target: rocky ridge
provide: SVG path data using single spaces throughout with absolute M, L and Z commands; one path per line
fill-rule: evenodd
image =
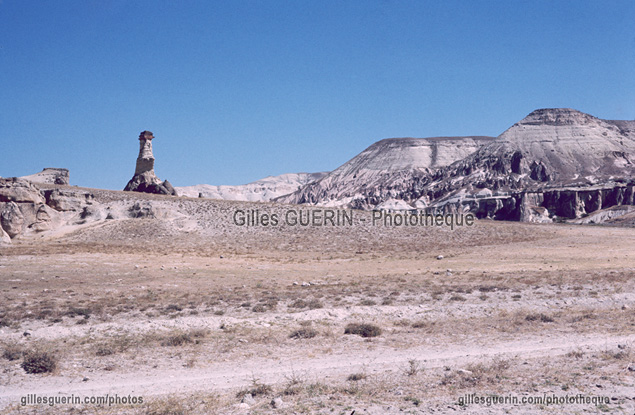
M 279 202 L 299 204 L 315 204 L 323 206 L 346 206 L 363 209 L 369 208 L 403 199 L 399 197 L 403 185 L 408 181 L 426 177 L 439 168 L 461 159 L 474 152 L 493 139 L 493 137 L 475 136 L 469 137 L 396 138 L 385 139 L 375 143 L 346 163 L 320 179 L 291 194 L 274 199 Z M 414 207 L 424 207 L 415 201 Z
M 423 209 L 435 213 L 472 211 L 480 218 L 545 222 L 579 218 L 593 212 L 615 206 L 634 204 L 633 196 L 635 149 L 635 121 L 603 120 L 575 110 L 558 108 L 536 110 L 493 140 L 482 140 L 472 152 L 451 163 L 426 163 L 426 159 L 419 159 L 418 165 L 406 162 L 410 169 L 404 169 L 399 165 L 393 170 L 381 170 L 378 181 L 364 169 L 366 156 L 379 142 L 333 172 L 354 172 L 351 181 L 351 175 L 332 174 L 317 182 L 308 185 L 293 194 L 277 199 L 279 201 L 327 206 L 345 206 L 364 209 Z M 373 157 L 380 160 L 403 159 L 398 155 L 408 150 L 408 145 L 399 147 L 399 151 L 386 147 Z M 365 171 L 360 176 L 371 180 L 354 181 L 357 171 Z

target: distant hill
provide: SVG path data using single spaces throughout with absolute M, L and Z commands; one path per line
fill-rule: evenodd
M 281 197 L 275 201 L 290 203 L 305 203 L 329 206 L 349 206 L 359 208 L 373 207 L 394 198 L 405 189 L 403 186 L 416 178 L 429 176 L 438 168 L 446 166 L 471 154 L 494 139 L 493 137 L 474 136 L 468 137 L 397 138 L 385 139 L 375 143 L 358 155 L 322 178 L 305 186 L 292 194 Z
M 275 176 L 270 176 L 254 182 L 243 185 L 231 186 L 223 185 L 217 186 L 205 184 L 181 187 L 176 187 L 178 194 L 182 196 L 242 201 L 268 201 L 280 196 L 296 191 L 304 185 L 319 179 L 328 173 L 323 172 L 321 173 L 292 173 Z
M 494 139 L 487 137 L 459 137 L 416 139 L 391 139 L 379 141 L 320 180 L 306 185 L 294 193 L 275 199 L 280 202 L 368 209 L 404 209 L 423 208 L 433 212 L 471 211 L 482 217 L 513 220 L 550 221 L 558 218 L 576 218 L 607 207 L 633 204 L 633 187 L 635 168 L 635 121 L 603 120 L 573 109 L 556 108 L 536 110 Z

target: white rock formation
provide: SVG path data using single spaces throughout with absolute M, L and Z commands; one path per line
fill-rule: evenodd
M 573 109 L 558 108 L 536 110 L 501 134 L 494 143 L 482 149 L 482 152 L 497 155 L 513 152 L 521 152 L 529 167 L 532 162 L 541 163 L 553 181 L 568 182 L 591 175 L 597 178 L 624 173 L 624 169 L 633 166 L 629 156 L 635 155 L 635 139 L 627 127 L 635 127 L 635 122 L 603 120 Z
M 422 177 L 428 175 L 437 168 L 448 165 L 473 153 L 487 143 L 491 142 L 493 137 L 474 136 L 470 137 L 395 138 L 385 139 L 375 143 L 349 161 L 316 182 L 307 185 L 295 193 L 275 199 L 287 203 L 304 203 L 328 206 L 348 206 L 362 208 L 377 205 L 395 197 L 405 181 L 415 177 Z
M 175 187 L 179 195 L 189 197 L 201 197 L 215 199 L 264 202 L 293 192 L 305 185 L 321 178 L 328 174 L 325 172 L 318 173 L 292 173 L 275 176 L 270 176 L 257 181 L 242 185 L 231 186 L 223 185 L 217 186 L 205 184 L 181 187 Z
M 19 177 L 35 183 L 54 184 L 65 185 L 69 185 L 69 170 L 64 168 L 45 168 L 40 172 L 35 174 Z
M 412 139 L 384 140 L 375 144 L 319 181 L 307 185 L 295 193 L 275 199 L 282 202 L 373 209 L 377 208 L 396 209 L 423 208 L 433 212 L 472 212 L 481 217 L 510 220 L 545 221 L 575 219 L 607 207 L 635 204 L 635 121 L 603 120 L 572 109 L 557 108 L 536 110 L 494 139 L 475 140 L 465 145 L 466 138 L 456 141 L 428 139 L 414 143 Z

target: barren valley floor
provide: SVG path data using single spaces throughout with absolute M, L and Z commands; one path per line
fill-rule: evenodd
M 442 230 L 337 228 L 280 230 L 241 229 L 211 236 L 194 228 L 174 234 L 158 219 L 128 219 L 35 242 L 28 239 L 0 251 L 0 413 L 281 414 L 522 413 L 568 414 L 597 413 L 634 414 L 635 406 L 635 229 L 591 226 L 543 225 L 479 221 L 471 229 Z M 141 396 L 143 404 L 98 404 L 20 405 L 27 393 L 43 396 Z M 495 404 L 459 402 L 468 394 L 517 398 L 560 397 L 608 398 L 608 402 L 552 404 L 507 403 Z M 57 363 L 51 373 L 27 374 L 21 364 L 37 350 Z

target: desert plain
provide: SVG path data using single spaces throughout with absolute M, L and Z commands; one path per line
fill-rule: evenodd
M 635 413 L 635 230 L 631 227 L 528 223 L 479 220 L 470 228 L 371 226 L 371 212 L 356 211 L 353 226 L 236 226 L 231 220 L 236 209 L 281 212 L 298 206 L 186 198 L 90 189 L 100 206 L 145 212 L 134 217 L 120 217 L 84 223 L 16 241 L 0 250 L 0 413 L 7 414 L 412 414 L 532 414 Z M 65 397 L 142 397 L 143 403 L 21 404 L 28 395 Z M 524 398 L 576 397 L 595 398 L 596 403 L 470 403 L 465 396 Z M 26 373 L 28 359 L 47 368 L 40 373 Z

